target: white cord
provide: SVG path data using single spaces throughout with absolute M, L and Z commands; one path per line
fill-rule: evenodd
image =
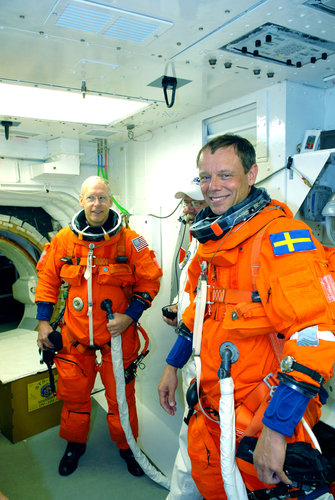
M 315 435 L 312 430 L 309 426 L 303 416 L 301 420 L 303 426 L 310 437 L 316 449 L 321 453 L 322 453 L 320 446 Z

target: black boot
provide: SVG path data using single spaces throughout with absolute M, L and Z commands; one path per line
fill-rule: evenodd
M 59 467 L 59 474 L 63 476 L 67 476 L 74 472 L 77 468 L 79 459 L 84 453 L 86 449 L 86 444 L 84 443 L 68 442 L 65 452 L 60 462 Z
M 140 466 L 135 459 L 135 458 L 132 451 L 128 448 L 129 449 L 120 449 L 120 456 L 126 461 L 128 470 L 131 475 L 135 476 L 143 476 L 144 472 Z

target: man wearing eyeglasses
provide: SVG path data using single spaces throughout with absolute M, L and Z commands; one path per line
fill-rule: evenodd
M 187 450 L 187 425 L 183 422 L 180 430 L 179 439 L 179 449 L 176 457 L 172 474 L 170 492 L 167 498 L 169 500 L 197 500 L 202 498 L 195 484 L 191 475 L 191 465 Z M 197 250 L 198 242 L 195 238 L 192 238 L 190 244 L 180 265 L 181 271 L 179 282 L 178 293 L 172 304 L 167 307 L 163 312 L 163 320 L 171 326 L 176 327 L 182 317 L 182 313 L 189 304 L 189 295 L 185 290 L 188 274 L 187 276 L 188 267 Z M 194 222 L 196 215 L 208 204 L 204 201 L 200 186 L 200 181 L 199 177 L 195 177 L 191 183 L 187 183 L 180 191 L 176 192 L 175 197 L 182 200 L 184 216 L 187 224 L 190 225 Z M 184 397 L 191 381 L 195 376 L 195 368 L 193 360 L 187 363 L 182 370 L 183 391 Z M 166 397 L 172 416 L 176 410 L 176 404 L 169 406 L 166 384 L 161 382 L 158 388 L 161 397 Z M 175 313 L 175 318 L 164 316 L 166 309 L 171 313 Z
M 69 284 L 61 336 L 62 341 L 54 359 L 57 367 L 58 377 L 57 398 L 64 401 L 59 435 L 69 443 L 59 465 L 59 475 L 66 476 L 74 472 L 81 456 L 85 451 L 90 424 L 91 402 L 90 396 L 98 370 L 104 385 L 108 408 L 107 421 L 111 438 L 117 445 L 130 473 L 136 477 L 144 474 L 129 447 L 120 419 L 116 393 L 116 385 L 111 353 L 111 337 L 122 336 L 123 368 L 129 367 L 137 357 L 140 346 L 137 323 L 144 310 L 149 308 L 160 287 L 159 279 L 162 273 L 144 238 L 128 228 L 123 227 L 121 216 L 111 208 L 113 200 L 108 182 L 102 178 L 91 176 L 83 183 L 79 200 L 82 208 L 73 218 L 70 226 L 64 228 L 56 234 L 43 253 L 37 266 L 39 279 L 36 289 L 37 317 L 39 324 L 38 345 L 41 350 L 55 349 L 50 322 L 54 307 L 58 300 L 59 289 L 63 281 Z M 129 413 L 129 421 L 135 440 L 138 435 L 138 424 L 135 399 L 135 376 L 127 382 L 125 390 Z M 113 318 L 107 320 L 104 304 L 111 298 Z M 96 364 L 96 350 L 101 351 L 101 364 Z

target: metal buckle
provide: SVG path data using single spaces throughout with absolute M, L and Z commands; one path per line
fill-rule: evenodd
M 264 383 L 269 387 L 270 391 L 270 396 L 272 397 L 275 391 L 278 386 L 276 385 L 272 385 L 269 383 L 269 379 L 273 376 L 273 373 L 271 371 L 268 375 L 263 378 Z

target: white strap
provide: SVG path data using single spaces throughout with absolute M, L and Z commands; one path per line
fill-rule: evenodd
M 307 423 L 303 416 L 301 419 L 302 424 L 306 431 L 309 435 L 316 449 L 321 453 L 322 453 L 320 446 L 316 437 L 309 425 Z
M 192 344 L 193 350 L 194 355 L 200 355 L 201 348 L 202 334 L 203 324 L 206 305 L 207 291 L 207 281 L 205 271 L 207 266 L 203 266 L 202 272 L 199 278 L 197 290 L 196 303 L 194 323 Z M 205 262 L 202 264 L 206 264 Z
M 196 380 L 197 394 L 200 407 L 201 407 L 200 397 L 199 390 L 200 386 L 201 370 L 201 366 L 200 355 L 201 349 L 202 335 L 204 316 L 206 304 L 207 290 L 207 278 L 206 274 L 207 264 L 204 260 L 201 267 L 202 267 L 201 273 L 199 277 L 197 289 L 196 303 L 194 324 L 192 344 L 195 363 L 196 369 Z
M 202 264 L 202 269 L 198 281 L 196 303 L 195 315 L 192 341 L 193 353 L 196 369 L 196 383 L 198 400 L 201 411 L 208 419 L 216 423 L 219 423 L 213 419 L 206 413 L 201 404 L 200 393 L 201 365 L 200 355 L 201 351 L 201 347 L 203 328 L 204 317 L 206 305 L 207 293 L 207 264 L 204 260 Z
M 87 266 L 85 271 L 84 276 L 87 281 L 87 295 L 88 309 L 87 314 L 89 322 L 89 338 L 90 346 L 94 346 L 93 329 L 93 309 L 92 286 L 92 273 L 93 257 L 93 253 L 95 245 L 92 243 L 90 243 L 89 248 L 87 259 Z

